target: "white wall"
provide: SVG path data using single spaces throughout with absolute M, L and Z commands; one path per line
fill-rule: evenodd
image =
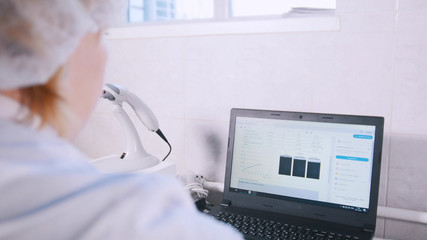
M 169 160 L 177 162 L 179 173 L 189 169 L 206 177 L 211 180 L 222 181 L 224 176 L 225 153 L 228 130 L 229 110 L 234 107 L 321 112 L 384 116 L 386 120 L 380 195 L 380 205 L 417 210 L 427 211 L 427 184 L 424 177 L 427 167 L 427 0 L 337 0 L 338 13 L 341 18 L 341 27 L 339 31 L 329 32 L 296 32 L 273 34 L 262 34 L 136 39 L 110 41 L 110 57 L 106 78 L 107 82 L 120 84 L 127 87 L 142 98 L 153 110 L 159 118 L 162 131 L 166 134 L 174 148 Z M 110 111 L 110 105 L 101 101 L 84 131 L 75 143 L 93 158 L 123 151 L 124 141 L 120 127 Z M 422 225 L 379 219 L 376 236 L 397 239 L 426 239 L 427 227 Z M 160 157 L 167 153 L 168 148 L 158 137 L 139 126 L 146 149 Z

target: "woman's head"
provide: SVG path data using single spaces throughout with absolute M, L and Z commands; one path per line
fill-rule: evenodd
M 83 123 L 88 116 L 101 89 L 105 65 L 106 51 L 102 39 L 102 30 L 111 23 L 119 19 L 124 0 L 1 0 L 0 5 L 0 91 L 4 94 L 20 100 L 21 104 L 28 107 L 33 115 L 39 115 L 42 119 L 42 123 L 53 125 L 65 136 L 70 137 L 69 132 L 75 132 Z M 73 121 L 72 128 L 69 122 L 62 122 L 67 126 L 67 130 L 59 126 L 60 121 L 65 119 Z

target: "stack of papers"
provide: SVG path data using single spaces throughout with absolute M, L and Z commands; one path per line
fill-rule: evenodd
M 299 17 L 316 16 L 331 16 L 335 15 L 335 9 L 314 8 L 310 8 L 302 7 L 300 8 L 293 8 L 288 12 L 283 15 L 285 17 L 291 16 L 293 17 L 295 16 Z

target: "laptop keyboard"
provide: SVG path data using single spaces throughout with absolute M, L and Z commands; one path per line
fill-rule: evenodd
M 213 216 L 219 220 L 233 226 L 247 237 L 270 239 L 297 240 L 357 240 L 360 238 L 331 232 L 326 232 L 313 229 L 295 226 L 295 225 L 278 222 L 265 220 L 253 217 L 222 212 L 218 212 Z

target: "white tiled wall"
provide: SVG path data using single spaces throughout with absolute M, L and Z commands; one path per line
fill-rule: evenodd
M 159 119 L 161 128 L 174 147 L 169 160 L 177 162 L 179 171 L 191 170 L 204 175 L 211 180 L 223 181 L 224 173 L 229 113 L 230 108 L 235 107 L 373 115 L 383 115 L 386 120 L 380 193 L 380 205 L 426 211 L 427 183 L 424 179 L 427 163 L 427 42 L 427 0 L 338 0 L 338 13 L 341 18 L 341 31 L 321 32 L 307 32 L 190 37 L 158 38 L 110 41 L 110 58 L 106 76 L 108 82 L 124 85 L 142 98 L 153 110 Z M 91 156 L 96 157 L 123 151 L 124 141 L 120 126 L 111 114 L 108 103 L 101 102 L 76 144 Z M 422 225 L 379 219 L 376 236 L 396 239 L 426 239 L 427 227 Z M 138 128 L 146 149 L 159 157 L 164 156 L 169 148 L 154 134 L 146 131 L 141 124 Z

